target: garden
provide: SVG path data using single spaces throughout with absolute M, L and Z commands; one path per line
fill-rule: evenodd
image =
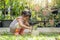
M 60 26 L 60 0 L 0 0 L 0 28 L 3 28 L 1 27 L 6 28 L 7 27 L 8 28 L 10 24 L 13 20 L 19 16 L 21 16 L 21 14 L 24 9 L 28 9 L 31 13 L 31 17 L 29 21 L 31 26 L 33 26 L 34 30 L 36 30 L 38 28 L 54 28 L 52 27 L 56 28 L 59 28 Z M 1 35 L 0 36 L 0 40 L 60 40 L 60 32 L 56 33 L 39 33 L 39 35 L 36 35 L 28 34 L 21 36 L 22 35 L 15 36 L 17 35 L 8 34 L 7 32 Z M 54 31 L 53 29 L 52 31 Z M 58 29 L 58 30 L 59 30 L 60 29 Z
M 27 9 L 29 9 L 31 12 L 31 18 L 30 18 L 32 22 L 41 21 L 38 25 L 38 26 L 43 27 L 49 27 L 56 26 L 54 27 L 58 26 L 59 22 L 60 23 L 59 19 L 60 21 L 60 0 L 1 0 L 0 3 L 0 20 L 13 20 L 17 17 L 21 15 L 22 10 Z M 35 4 L 35 2 L 36 2 L 36 3 Z
M 4 34 L 5 35 L 0 35 L 0 40 L 60 40 L 60 34 L 58 33 L 40 33 L 40 35 L 39 36 L 31 35 L 27 34 L 29 35 L 22 35 L 24 36 L 18 35 L 19 36 L 14 35 L 10 35 Z

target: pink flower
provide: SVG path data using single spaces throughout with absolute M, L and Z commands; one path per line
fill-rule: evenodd
M 37 13 L 40 9 L 40 6 L 38 5 L 37 4 L 34 8 L 34 9 Z
M 43 10 L 43 15 L 45 16 L 49 15 L 48 14 L 47 10 Z

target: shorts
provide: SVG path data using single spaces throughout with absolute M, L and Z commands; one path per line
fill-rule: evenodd
M 21 34 L 19 35 L 25 34 L 31 32 L 31 30 L 24 28 L 10 28 L 10 32 L 14 34 L 17 33 Z
M 31 30 L 23 28 L 20 28 L 19 33 L 19 34 L 23 35 L 22 34 L 30 33 L 31 31 Z

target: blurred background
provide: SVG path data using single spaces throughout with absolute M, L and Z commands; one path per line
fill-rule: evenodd
M 0 0 L 0 27 L 9 27 L 10 23 L 17 17 L 21 15 L 21 12 L 25 9 L 29 9 L 31 12 L 31 19 L 30 17 L 31 21 L 32 22 L 36 22 L 40 21 L 41 22 L 33 26 L 38 27 L 60 27 L 60 0 Z

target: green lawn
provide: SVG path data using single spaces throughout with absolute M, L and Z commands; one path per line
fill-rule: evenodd
M 0 40 L 60 40 L 60 34 L 56 33 L 41 33 L 41 34 L 37 36 L 31 35 L 22 35 L 24 36 L 18 35 L 19 36 L 11 35 L 7 35 L 3 34 L 5 35 L 0 35 Z

